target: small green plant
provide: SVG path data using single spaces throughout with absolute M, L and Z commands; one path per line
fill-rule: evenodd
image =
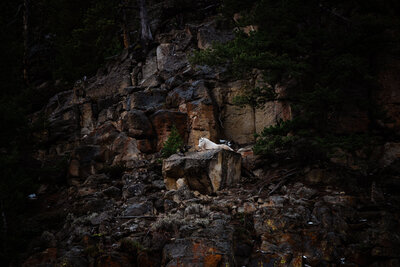
M 179 134 L 177 129 L 175 125 L 173 125 L 171 129 L 171 132 L 168 138 L 164 144 L 162 149 L 161 151 L 162 157 L 166 158 L 177 152 L 177 150 L 181 149 L 183 146 L 184 145 L 182 137 Z
M 249 90 L 248 90 L 242 95 L 241 95 L 234 97 L 233 102 L 234 104 L 242 107 L 246 105 L 249 105 L 253 107 L 261 107 L 265 102 L 270 101 L 276 100 L 277 96 L 277 94 L 273 88 L 271 87 L 256 87 Z
M 103 249 L 101 248 L 100 244 L 94 244 L 96 245 L 91 245 L 85 248 L 84 250 L 85 254 L 93 258 L 95 258 L 99 256 L 103 253 L 104 253 Z
M 127 237 L 127 238 L 122 239 L 120 243 L 120 250 L 129 253 L 134 253 L 140 251 L 146 251 L 146 249 L 139 241 L 131 239 L 132 238 Z

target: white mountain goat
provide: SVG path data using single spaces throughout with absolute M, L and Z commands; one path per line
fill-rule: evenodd
M 202 137 L 199 139 L 199 143 L 198 146 L 200 151 L 208 150 L 213 149 L 217 149 L 221 148 L 226 150 L 235 151 L 232 149 L 228 146 L 224 144 L 217 144 L 213 142 L 206 138 Z

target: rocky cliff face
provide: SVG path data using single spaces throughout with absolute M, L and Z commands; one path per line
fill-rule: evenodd
M 242 153 L 244 169 L 240 171 L 240 154 L 226 151 L 193 152 L 200 137 L 206 137 L 218 143 L 219 139 L 230 139 L 241 147 L 254 142 L 254 133 L 281 120 L 291 119 L 292 113 L 290 103 L 282 100 L 268 102 L 261 108 L 240 107 L 233 105 L 233 98 L 242 93 L 245 88 L 261 83 L 257 70 L 246 80 L 227 79 L 223 68 L 213 69 L 206 66 L 191 66 L 188 60 L 193 50 L 210 48 L 213 41 L 225 42 L 233 37 L 232 30 L 220 27 L 215 12 L 215 1 L 196 1 L 196 11 L 182 13 L 181 24 L 175 28 L 163 25 L 162 16 L 153 16 L 152 27 L 157 45 L 141 58 L 133 51 L 124 51 L 121 56 L 103 67 L 96 76 L 77 82 L 73 89 L 55 95 L 42 111 L 49 119 L 49 129 L 40 138 L 49 144 L 49 149 L 38 150 L 37 158 L 43 161 L 68 156 L 69 160 L 68 186 L 55 192 L 44 189 L 39 194 L 43 217 L 33 217 L 27 223 L 32 227 L 39 224 L 40 234 L 33 242 L 24 266 L 291 266 L 358 266 L 371 264 L 375 266 L 398 266 L 400 241 L 398 233 L 400 182 L 397 165 L 399 161 L 398 144 L 387 145 L 377 152 L 381 167 L 379 172 L 361 175 L 342 171 L 336 167 L 316 166 L 300 167 L 292 163 L 269 164 L 263 163 L 249 151 Z M 191 151 L 188 155 L 176 155 L 164 162 L 163 176 L 158 154 L 174 125 Z M 163 1 L 151 8 L 150 13 L 166 12 L 169 1 Z M 355 162 L 343 157 L 352 156 L 341 154 L 335 163 L 350 166 Z M 388 72 L 382 76 L 385 81 L 394 77 Z M 381 100 L 387 103 L 389 98 L 384 93 Z M 58 221 L 53 226 L 46 226 L 52 220 Z M 279 94 L 284 95 L 286 90 L 282 87 Z M 389 86 L 385 92 L 395 91 Z

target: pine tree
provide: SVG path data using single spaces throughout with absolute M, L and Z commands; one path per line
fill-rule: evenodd
M 162 149 L 161 152 L 161 153 L 164 158 L 166 158 L 177 152 L 177 150 L 183 147 L 183 140 L 181 136 L 179 134 L 177 129 L 175 125 L 173 125 L 171 129 L 171 132 L 168 138 L 164 144 Z

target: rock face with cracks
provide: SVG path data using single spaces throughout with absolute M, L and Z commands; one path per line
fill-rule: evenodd
M 204 194 L 210 194 L 239 182 L 241 171 L 241 155 L 234 152 L 221 149 L 216 150 L 209 150 L 201 152 L 190 152 L 183 156 L 178 155 L 174 155 L 163 161 L 163 176 L 166 187 L 170 190 L 180 188 L 184 183 L 192 190 L 196 190 Z
M 68 174 L 65 184 L 53 185 L 45 179 L 36 193 L 38 199 L 29 201 L 33 216 L 26 216 L 26 226 L 18 229 L 31 238 L 21 266 L 271 266 L 400 266 L 400 240 L 399 236 L 400 204 L 400 143 L 395 138 L 373 149 L 369 158 L 360 151 L 353 155 L 338 149 L 327 164 L 299 165 L 289 160 L 270 162 L 253 153 L 254 134 L 279 121 L 292 119 L 292 110 L 285 84 L 276 87 L 277 99 L 257 108 L 236 106 L 233 99 L 249 88 L 265 86 L 260 70 L 254 70 L 249 77 L 230 80 L 224 67 L 189 66 L 188 59 L 195 49 L 206 49 L 214 42 L 228 40 L 230 35 L 212 14 L 217 14 L 217 0 L 181 1 L 160 1 L 148 0 L 149 15 L 154 32 L 155 47 L 140 57 L 133 51 L 125 51 L 120 57 L 108 62 L 97 75 L 71 90 L 57 93 L 42 110 L 32 117 L 33 122 L 43 113 L 48 120 L 48 128 L 36 136 L 47 145 L 40 147 L 36 158 L 45 164 L 59 158 L 68 160 Z M 176 155 L 164 160 L 162 168 L 158 156 L 174 124 L 188 149 L 195 149 L 201 136 L 217 142 L 221 139 L 233 141 L 242 154 L 224 150 L 211 150 Z M 383 91 L 379 95 L 379 102 L 394 120 L 387 127 L 399 133 L 399 122 L 398 65 L 395 61 L 391 68 L 379 74 Z M 358 132 L 367 124 L 361 119 L 355 124 L 350 120 L 341 120 L 341 127 Z M 181 20 L 171 12 L 176 2 L 194 10 L 185 9 L 180 27 L 170 28 Z M 365 117 L 355 112 L 348 112 L 350 119 Z

